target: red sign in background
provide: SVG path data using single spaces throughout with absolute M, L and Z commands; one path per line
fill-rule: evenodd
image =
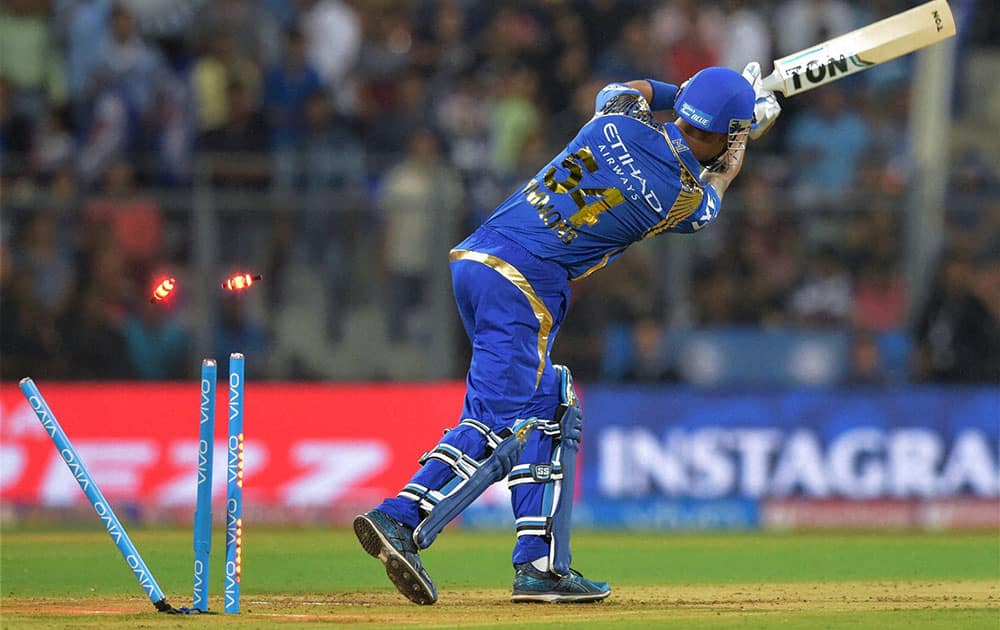
M 415 470 L 419 456 L 434 446 L 444 430 L 458 423 L 465 384 L 308 385 L 252 384 L 245 385 L 245 499 L 248 505 L 310 509 L 373 505 L 384 497 L 394 495 Z M 195 505 L 199 414 L 199 391 L 197 381 L 187 384 L 38 384 L 53 412 L 107 498 L 113 503 L 126 501 L 144 507 L 171 508 Z M 15 383 L 0 384 L 0 500 L 10 505 L 57 506 L 87 504 L 84 496 Z M 227 427 L 227 387 L 220 382 L 216 410 L 214 462 L 214 491 L 217 497 L 224 495 Z

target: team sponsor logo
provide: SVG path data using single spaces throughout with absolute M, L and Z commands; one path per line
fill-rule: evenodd
M 618 127 L 613 123 L 606 123 L 603 128 L 604 138 L 610 143 L 606 145 L 599 145 L 598 149 L 604 159 L 621 181 L 623 185 L 622 189 L 626 191 L 633 200 L 642 199 L 654 212 L 663 213 L 663 207 L 656 192 L 648 182 L 648 178 L 636 164 L 635 160 L 629 148 L 621 137 Z
M 126 557 L 126 561 L 143 589 L 151 600 L 158 600 L 163 599 L 162 595 L 148 570 L 145 566 L 140 558 L 135 553 L 131 553 Z
M 551 477 L 551 465 L 547 464 L 533 464 L 533 479 L 540 481 L 548 481 Z
M 784 73 L 786 77 L 791 79 L 795 90 L 803 89 L 803 84 L 816 85 L 828 82 L 836 78 L 866 69 L 875 64 L 855 55 L 846 56 L 842 54 L 835 56 L 822 56 L 822 48 L 810 50 L 807 54 L 820 54 L 820 58 L 815 58 L 807 62 L 794 65 L 789 65 L 784 68 Z
M 717 206 L 714 194 L 705 195 L 706 202 L 704 208 L 704 213 L 698 216 L 691 224 L 694 231 L 698 231 L 699 230 L 712 221 L 717 212 Z
M 224 588 L 225 608 L 234 608 L 237 604 L 237 581 L 236 565 L 235 561 L 227 561 L 225 567 L 225 584 Z
M 688 103 L 683 103 L 681 106 L 681 114 L 688 117 L 698 123 L 707 126 L 711 125 L 712 117 L 697 109 Z
M 944 25 L 943 20 L 938 10 L 934 10 L 932 14 L 935 23 L 936 29 L 939 32 L 944 29 Z
M 206 607 L 204 592 L 206 584 L 205 578 L 206 572 L 206 565 L 201 559 L 196 559 L 194 565 L 194 582 L 192 603 L 192 607 L 201 609 Z
M 689 431 L 678 429 L 660 433 L 645 427 L 611 426 L 597 434 L 599 488 L 602 495 L 611 499 L 655 495 L 712 499 L 733 496 L 754 498 L 800 496 L 816 498 L 839 497 L 862 499 L 893 497 L 931 498 L 967 494 L 984 497 L 1000 496 L 996 447 L 984 432 L 972 428 L 961 431 L 950 442 L 937 432 L 923 427 L 907 427 L 887 431 L 871 426 L 848 429 L 829 439 L 820 432 L 804 428 L 787 431 L 765 428 L 707 426 Z

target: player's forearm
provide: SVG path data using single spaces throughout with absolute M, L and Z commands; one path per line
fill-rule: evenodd
M 722 200 L 726 191 L 732 182 L 733 178 L 721 173 L 716 173 L 710 172 L 702 175 L 703 182 L 712 188 L 717 194 L 720 201 Z
M 650 106 L 653 111 L 663 111 L 671 109 L 677 92 L 677 86 L 652 79 L 643 79 L 626 82 L 626 85 L 630 88 L 639 91 L 640 93 Z
M 638 80 L 628 81 L 625 85 L 630 88 L 638 91 L 648 103 L 651 103 L 653 98 L 653 92 L 652 87 L 647 80 L 643 79 L 644 80 Z
M 710 170 L 706 169 L 701 175 L 702 181 L 715 190 L 721 200 L 729 186 L 742 169 L 746 153 L 747 131 L 737 132 L 735 137 L 731 136 L 729 140 L 729 146 L 721 160 L 712 166 Z

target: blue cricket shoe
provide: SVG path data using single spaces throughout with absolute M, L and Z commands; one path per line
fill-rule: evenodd
M 516 572 L 511 600 L 516 603 L 522 602 L 580 603 L 601 601 L 611 594 L 611 586 L 606 582 L 598 582 L 586 579 L 578 572 L 570 568 L 569 576 L 561 576 L 552 572 L 542 572 L 529 563 L 515 565 Z
M 416 545 L 413 539 L 413 529 L 408 526 L 393 519 L 380 510 L 372 510 L 355 518 L 352 526 L 361 545 L 367 553 L 377 558 L 384 564 L 387 575 L 400 593 L 415 604 L 426 605 L 434 604 L 437 599 L 437 591 L 431 579 L 422 566 Z

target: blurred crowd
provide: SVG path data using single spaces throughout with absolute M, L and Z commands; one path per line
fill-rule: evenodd
M 256 376 L 272 378 L 428 378 L 461 376 L 463 344 L 456 341 L 444 374 L 427 360 L 448 294 L 446 251 L 564 145 L 592 114 L 594 95 L 605 82 L 648 77 L 679 83 L 702 67 L 769 61 L 908 7 L 900 1 L 486 0 L 8 0 L 0 6 L 0 376 L 169 379 L 191 376 L 200 352 L 244 351 L 265 358 L 248 364 Z M 717 223 L 695 237 L 665 236 L 635 247 L 608 269 L 579 284 L 555 353 L 582 378 L 668 380 L 677 373 L 662 356 L 671 331 L 717 327 L 842 331 L 851 339 L 850 383 L 886 383 L 888 361 L 903 362 L 902 380 L 916 382 L 997 382 L 1000 378 L 1000 198 L 998 97 L 975 80 L 999 69 L 1000 11 L 992 2 L 954 1 L 961 31 L 953 103 L 958 142 L 949 161 L 946 227 L 935 269 L 918 292 L 903 274 L 905 211 L 916 174 L 907 150 L 913 56 L 788 100 L 776 129 L 755 145 Z M 251 268 L 265 275 L 260 288 L 242 295 L 181 290 L 173 303 L 151 304 L 148 295 L 158 279 L 176 274 L 182 286 L 216 286 L 227 273 Z M 451 320 L 448 335 L 462 334 Z

